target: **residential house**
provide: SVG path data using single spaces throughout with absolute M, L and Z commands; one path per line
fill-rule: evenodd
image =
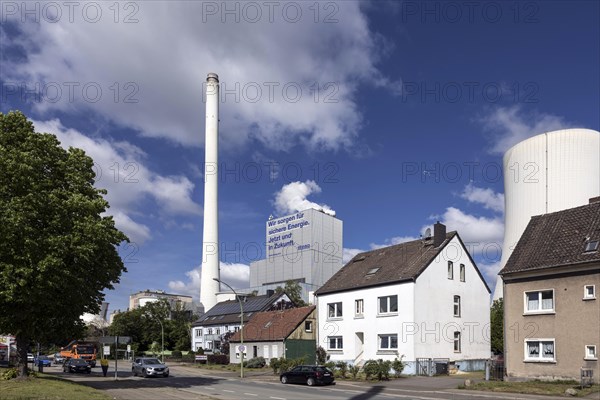
M 597 291 L 600 287 L 600 197 L 590 200 L 590 204 L 553 213 L 532 217 L 506 265 L 500 272 L 504 282 L 505 341 L 504 354 L 507 379 L 580 379 L 580 368 L 593 369 L 596 383 L 600 374 L 598 351 L 600 347 L 600 302 Z
M 315 364 L 316 340 L 316 306 L 307 306 L 298 308 L 256 313 L 250 319 L 243 329 L 244 353 L 244 359 L 259 357 L 263 357 L 269 362 L 271 358 L 277 358 L 284 357 L 289 359 L 304 358 L 307 364 Z M 241 357 L 239 348 L 241 344 L 241 332 L 237 332 L 230 338 L 230 363 L 240 363 Z
M 220 352 L 221 346 L 225 335 L 229 332 L 233 333 L 239 331 L 241 324 L 241 310 L 240 303 L 238 299 L 219 302 L 213 307 L 191 326 L 192 350 L 196 351 L 201 348 L 208 352 Z M 285 293 L 276 293 L 273 291 L 268 291 L 266 295 L 255 296 L 249 295 L 240 295 L 244 314 L 244 321 L 248 321 L 253 314 L 257 312 L 294 307 L 294 305 Z
M 457 232 L 446 233 L 446 226 L 437 222 L 432 236 L 358 254 L 316 292 L 318 311 L 318 344 L 324 347 L 333 361 L 341 360 L 359 365 L 370 359 L 393 360 L 401 355 L 406 363 L 405 372 L 409 374 L 431 372 L 423 370 L 430 364 L 424 360 L 417 369 L 417 359 L 446 359 L 450 363 L 456 363 L 463 369 L 470 369 L 476 359 L 480 368 L 484 359 L 490 358 L 489 327 L 490 314 L 489 310 L 490 290 Z

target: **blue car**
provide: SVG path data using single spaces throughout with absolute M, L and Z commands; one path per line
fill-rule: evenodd
M 34 362 L 36 366 L 40 365 L 41 362 L 42 364 L 43 367 L 49 366 L 47 367 L 51 366 L 51 361 L 48 356 L 44 355 L 40 355 L 35 358 Z

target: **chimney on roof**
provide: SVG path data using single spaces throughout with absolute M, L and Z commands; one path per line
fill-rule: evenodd
M 438 221 L 434 225 L 433 246 L 434 248 L 437 247 L 443 243 L 446 238 L 446 226 Z
M 274 295 L 275 291 L 270 289 L 266 291 L 267 297 L 270 297 Z
M 600 196 L 592 198 L 589 199 L 589 204 L 596 203 L 600 202 Z

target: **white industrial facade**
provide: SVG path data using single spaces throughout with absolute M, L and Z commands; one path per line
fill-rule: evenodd
M 587 204 L 589 199 L 600 195 L 600 133 L 594 130 L 584 129 L 566 129 L 541 134 L 519 143 L 506 152 L 503 160 L 505 200 L 505 232 L 501 263 L 501 267 L 504 267 L 532 216 L 546 214 Z M 498 277 L 493 299 L 502 298 L 502 279 Z
M 403 355 L 406 363 L 405 374 L 416 374 L 416 358 L 446 358 L 453 362 L 467 360 L 481 360 L 490 358 L 489 325 L 489 290 L 458 235 L 454 235 L 438 254 L 414 280 L 408 280 L 369 287 L 363 287 L 331 293 L 317 294 L 318 326 L 318 344 L 326 350 L 332 361 L 344 361 L 359 365 L 370 359 L 392 360 Z M 385 306 L 397 301 L 397 308 Z M 450 277 L 450 264 L 453 273 Z M 401 264 L 393 268 L 402 268 Z
M 251 263 L 250 270 L 250 288 L 244 291 L 257 290 L 259 294 L 264 294 L 267 290 L 282 286 L 289 280 L 296 280 L 303 289 L 303 300 L 308 301 L 310 292 L 314 292 L 320 287 L 342 267 L 343 235 L 343 225 L 342 221 L 331 215 L 315 209 L 309 209 L 279 218 L 273 218 L 266 222 L 266 259 Z

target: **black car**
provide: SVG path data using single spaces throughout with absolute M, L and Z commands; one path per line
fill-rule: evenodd
M 85 360 L 81 359 L 77 359 L 71 358 L 66 361 L 63 365 L 63 372 L 68 372 L 72 373 L 83 372 L 90 374 L 91 372 L 91 367 Z
M 305 383 L 310 386 L 313 386 L 317 384 L 334 384 L 334 374 L 330 369 L 324 366 L 306 365 L 298 366 L 289 371 L 285 372 L 280 375 L 280 380 L 282 384 L 293 383 Z

